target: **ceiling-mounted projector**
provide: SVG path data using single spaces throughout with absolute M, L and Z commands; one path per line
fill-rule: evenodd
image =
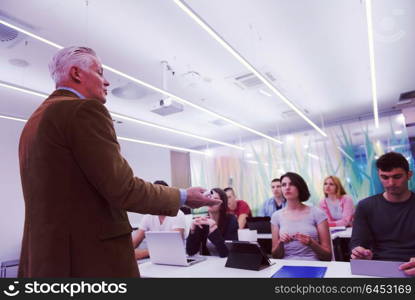
M 163 116 L 169 115 L 183 111 L 183 105 L 177 102 L 172 100 L 172 98 L 168 97 L 164 99 L 161 99 L 156 107 L 155 107 L 150 111 Z

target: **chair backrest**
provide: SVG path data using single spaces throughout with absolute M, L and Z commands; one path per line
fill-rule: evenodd
M 17 260 L 13 260 L 5 261 L 1 262 L 0 269 L 0 278 L 16 278 L 17 276 L 17 271 L 19 263 L 19 262 L 18 258 Z
M 257 230 L 242 229 L 238 229 L 238 241 L 257 241 Z
M 193 216 L 192 214 L 188 214 L 186 215 L 185 216 L 185 224 L 184 237 L 186 240 L 188 236 L 190 231 L 191 225 L 193 220 Z

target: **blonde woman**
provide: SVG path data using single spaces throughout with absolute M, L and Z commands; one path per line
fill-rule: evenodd
M 352 226 L 352 222 L 354 213 L 354 208 L 353 201 L 351 197 L 347 195 L 343 187 L 339 178 L 335 176 L 328 176 L 324 181 L 323 187 L 325 198 L 320 201 L 320 207 L 326 214 L 328 218 L 328 222 L 330 227 L 341 226 Z

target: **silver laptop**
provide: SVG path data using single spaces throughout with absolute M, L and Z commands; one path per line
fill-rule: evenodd
M 206 259 L 206 257 L 198 256 L 187 257 L 184 242 L 181 233 L 177 231 L 146 231 L 145 234 L 150 257 L 150 261 L 155 264 L 159 264 L 181 266 L 189 266 L 198 262 L 202 261 Z
M 399 269 L 399 266 L 405 262 L 389 261 L 372 260 L 368 260 L 350 259 L 351 269 L 351 273 L 354 275 L 365 275 L 370 276 L 395 278 L 398 277 L 410 277 L 403 272 L 403 271 Z

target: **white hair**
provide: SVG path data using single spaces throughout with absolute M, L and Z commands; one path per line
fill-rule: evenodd
M 93 57 L 98 59 L 94 50 L 90 48 L 84 47 L 73 46 L 71 47 L 67 47 L 60 50 L 56 53 L 52 59 L 49 64 L 49 68 L 50 74 L 52 78 L 55 82 L 57 84 L 64 80 L 68 79 L 71 66 L 76 66 L 82 69 L 85 69 L 91 66 L 93 62 Z

